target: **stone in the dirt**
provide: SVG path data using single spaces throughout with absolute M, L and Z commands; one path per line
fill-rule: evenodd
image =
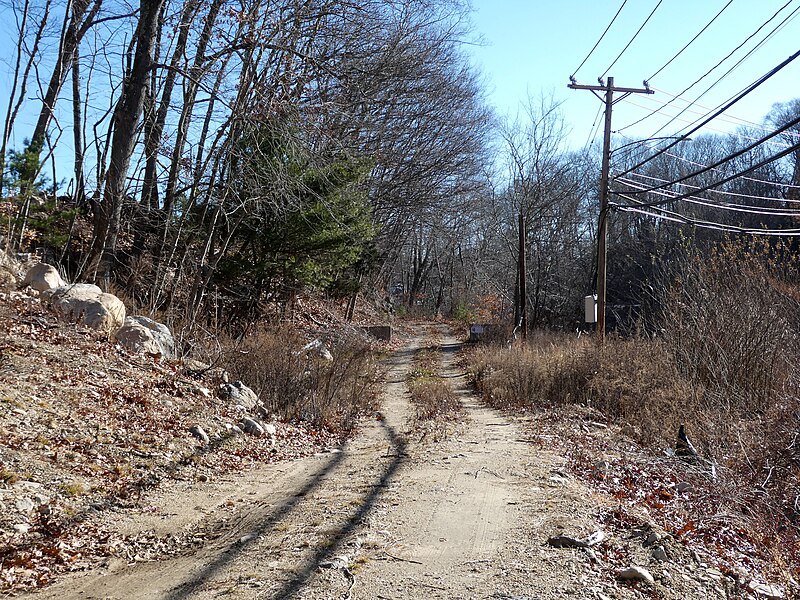
M 110 333 L 122 326 L 125 320 L 126 310 L 121 300 L 112 294 L 103 293 L 98 286 L 90 284 L 73 284 L 46 290 L 42 295 L 51 302 L 53 310 L 63 319 L 78 323 L 82 323 L 91 328 L 106 333 Z
M 189 431 L 191 435 L 200 441 L 204 444 L 208 444 L 210 440 L 207 434 L 200 425 L 194 425 L 190 427 Z
M 677 493 L 689 492 L 693 491 L 693 487 L 690 483 L 686 482 L 682 482 L 677 484 L 675 488 Z
M 660 562 L 667 562 L 668 558 L 665 549 L 661 546 L 656 546 L 651 552 L 651 556 L 656 560 Z
M 241 428 L 237 425 L 230 424 L 229 422 L 225 424 L 226 431 L 229 435 L 236 436 L 241 435 L 243 432 Z
M 14 529 L 17 533 L 25 535 L 30 530 L 31 526 L 32 525 L 25 523 L 20 523 L 12 525 Z
M 685 459 L 692 460 L 698 458 L 698 453 L 689 439 L 685 431 L 685 426 L 681 424 L 678 431 L 675 452 L 676 455 Z
M 42 292 L 66 285 L 66 283 L 61 277 L 55 267 L 45 263 L 38 263 L 28 270 L 21 285 L 23 288 L 29 286 L 38 292 Z
M 17 510 L 23 513 L 27 513 L 32 511 L 35 507 L 34 501 L 27 497 L 22 497 L 17 500 L 15 504 Z
M 263 424 L 263 428 L 264 428 L 266 434 L 270 436 L 275 436 L 277 432 L 277 429 L 275 425 L 270 423 L 266 423 L 268 424 Z
M 778 587 L 774 585 L 759 583 L 755 581 L 751 581 L 747 586 L 750 591 L 756 594 L 760 597 L 769 599 L 770 600 L 780 600 L 785 597 L 783 591 Z
M 547 540 L 549 545 L 558 548 L 586 548 L 597 544 L 601 542 L 605 539 L 605 534 L 599 530 L 586 537 L 578 539 L 563 535 L 551 537 Z
M 257 421 L 253 419 L 248 417 L 244 417 L 241 422 L 241 429 L 246 433 L 259 437 L 264 435 L 265 431 L 263 427 Z
M 654 579 L 648 570 L 637 566 L 631 566 L 618 572 L 617 577 L 622 580 L 629 581 L 645 581 L 651 584 L 654 584 Z
M 651 546 L 659 542 L 661 538 L 659 534 L 655 532 L 650 532 L 645 539 L 644 546 Z
M 232 383 L 222 383 L 219 388 L 219 393 L 221 397 L 231 401 L 232 403 L 241 405 L 250 410 L 254 408 L 258 403 L 259 399 L 254 391 L 240 381 L 236 381 Z
M 114 334 L 115 341 L 128 351 L 135 353 L 145 353 L 153 355 L 158 355 L 162 358 L 168 360 L 175 357 L 175 341 L 168 327 L 145 316 L 130 316 L 124 319 L 124 324 Z

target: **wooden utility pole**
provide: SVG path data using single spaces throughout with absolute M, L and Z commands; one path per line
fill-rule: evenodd
M 520 210 L 519 219 L 519 255 L 518 264 L 519 292 L 520 326 L 522 333 L 522 339 L 527 340 L 528 327 L 527 318 L 526 264 L 526 231 L 524 214 Z
M 606 329 L 606 276 L 608 209 L 610 159 L 611 155 L 611 129 L 613 104 L 634 93 L 654 94 L 645 81 L 645 88 L 632 88 L 614 87 L 614 78 L 610 76 L 605 84 L 599 79 L 600 85 L 581 85 L 574 80 L 567 86 L 572 89 L 591 90 L 605 105 L 605 120 L 602 159 L 602 168 L 600 182 L 600 205 L 598 229 L 597 278 L 597 325 L 596 329 L 599 343 L 603 343 Z M 614 92 L 620 92 L 624 94 L 615 100 L 613 96 Z M 596 92 L 605 92 L 604 97 Z

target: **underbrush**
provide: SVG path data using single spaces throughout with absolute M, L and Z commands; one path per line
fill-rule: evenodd
M 422 430 L 423 438 L 428 437 L 434 441 L 439 441 L 445 438 L 448 432 L 448 425 L 456 421 L 462 416 L 464 411 L 463 407 L 449 385 L 438 376 L 439 364 L 439 358 L 438 353 L 428 350 L 421 350 L 415 357 L 415 365 L 409 375 L 409 380 L 408 384 L 411 396 L 411 403 L 415 410 L 414 419 L 417 428 Z
M 367 342 L 355 335 L 340 334 L 328 340 L 329 355 L 319 346 L 304 350 L 306 343 L 297 331 L 286 328 L 261 328 L 238 341 L 230 339 L 223 341 L 223 358 L 220 365 L 228 371 L 232 379 L 240 379 L 252 388 L 268 411 L 282 420 L 307 423 L 312 426 L 342 432 L 351 430 L 358 417 L 374 407 L 378 372 L 373 350 Z
M 800 379 L 795 374 L 800 336 L 800 291 L 797 261 L 781 254 L 781 248 L 727 244 L 703 256 L 687 256 L 670 274 L 654 335 L 641 334 L 626 339 L 611 337 L 599 348 L 592 338 L 563 335 L 532 335 L 527 345 L 478 348 L 470 361 L 476 385 L 488 404 L 509 411 L 535 411 L 573 405 L 585 406 L 598 411 L 638 443 L 659 450 L 675 447 L 680 424 L 685 427 L 704 464 L 716 466 L 709 491 L 725 496 L 747 518 L 757 538 L 785 559 L 800 551 Z M 800 579 L 795 563 L 793 576 Z

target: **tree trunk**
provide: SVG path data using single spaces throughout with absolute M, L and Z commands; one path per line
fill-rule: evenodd
M 153 59 L 152 55 L 164 0 L 140 0 L 139 22 L 136 35 L 136 50 L 129 76 L 124 85 L 113 116 L 113 130 L 109 167 L 105 179 L 104 191 L 95 220 L 91 253 L 92 264 L 98 264 L 93 270 L 96 278 L 98 271 L 107 286 L 116 261 L 116 252 L 128 170 L 135 146 L 137 125 L 142 114 L 144 100 Z

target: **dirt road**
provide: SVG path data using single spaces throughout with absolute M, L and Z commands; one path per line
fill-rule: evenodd
M 153 514 L 115 515 L 116 526 L 127 531 L 154 529 L 162 536 L 190 529 L 197 534 L 199 548 L 191 554 L 152 562 L 110 563 L 101 570 L 73 576 L 33 598 L 163 599 L 194 598 L 312 598 L 316 599 L 435 598 L 631 598 L 644 597 L 703 598 L 716 596 L 689 578 L 677 585 L 620 584 L 603 569 L 601 560 L 582 549 L 557 549 L 546 545 L 547 537 L 558 534 L 584 535 L 598 529 L 595 519 L 600 501 L 563 473 L 563 459 L 529 442 L 524 427 L 479 404 L 455 361 L 458 342 L 443 326 L 429 325 L 429 329 L 387 360 L 387 378 L 380 417 L 364 425 L 362 432 L 340 450 L 305 459 L 256 469 L 240 476 L 212 482 L 178 484 L 147 499 Z M 467 418 L 446 441 L 431 444 L 410 427 L 407 379 L 414 353 L 430 341 L 432 333 L 439 336 L 443 375 L 467 409 Z

